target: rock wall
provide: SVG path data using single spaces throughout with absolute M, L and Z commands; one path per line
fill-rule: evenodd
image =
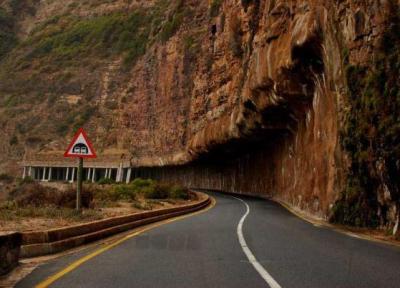
M 345 214 L 358 214 L 351 221 L 336 217 L 341 222 L 369 225 L 371 221 L 358 213 L 361 208 L 381 218 L 381 226 L 392 228 L 399 213 L 398 183 L 388 185 L 380 178 L 372 202 L 367 202 L 362 186 L 356 194 L 347 193 L 348 178 L 355 177 L 350 169 L 354 161 L 342 140 L 349 132 L 348 123 L 360 108 L 350 100 L 348 66 L 361 66 L 371 70 L 381 41 L 393 20 L 389 15 L 398 13 L 398 3 L 394 1 L 330 1 L 324 0 L 282 1 L 278 0 L 206 1 L 146 1 L 146 6 L 135 0 L 128 5 L 121 1 L 99 4 L 93 0 L 91 14 L 86 5 L 69 5 L 59 19 L 43 23 L 56 13 L 60 1 L 44 1 L 35 6 L 36 13 L 17 21 L 21 31 L 34 47 L 36 37 L 60 33 L 65 37 L 59 26 L 68 27 L 70 18 L 63 18 L 66 13 L 90 21 L 99 17 L 120 17 L 119 11 L 143 11 L 149 17 L 149 27 L 148 42 L 131 68 L 123 67 L 124 55 L 112 52 L 100 58 L 98 53 L 85 51 L 83 63 L 69 62 L 68 76 L 59 81 L 60 72 L 53 62 L 62 63 L 66 59 L 42 56 L 13 72 L 17 80 L 38 71 L 37 84 L 48 99 L 36 104 L 21 104 L 15 108 L 2 107 L 3 115 L 23 115 L 10 120 L 0 116 L 0 121 L 7 133 L 0 147 L 0 152 L 17 158 L 65 146 L 67 135 L 73 133 L 71 126 L 52 127 L 73 113 L 95 111 L 83 120 L 77 116 L 73 120 L 84 125 L 94 139 L 100 153 L 106 149 L 118 150 L 137 167 L 167 167 L 144 171 L 170 179 L 182 179 L 193 186 L 275 197 L 327 219 L 339 210 Z M 34 97 L 35 88 L 18 92 L 16 83 L 4 80 L 0 88 L 5 99 L 26 99 Z M 26 135 L 18 134 L 18 122 L 45 114 L 27 129 Z M 4 63 L 13 63 L 30 49 L 17 47 Z M 38 139 L 28 134 L 45 127 L 46 136 Z M 335 206 L 340 199 L 349 204 L 350 198 L 359 199 L 349 206 Z M 48 113 L 51 106 L 60 114 Z M 71 48 L 67 40 L 62 48 Z M 48 85 L 58 88 L 49 91 Z M 379 197 L 385 193 L 390 197 Z

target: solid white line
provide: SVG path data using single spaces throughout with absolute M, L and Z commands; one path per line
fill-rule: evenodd
M 237 227 L 237 233 L 239 240 L 241 246 L 250 263 L 252 264 L 255 269 L 271 288 L 282 288 L 265 269 L 257 260 L 247 245 L 247 244 L 243 235 L 243 224 L 246 218 L 249 214 L 250 212 L 250 208 L 248 204 L 243 200 L 239 198 L 232 196 L 234 198 L 242 202 L 246 207 L 246 212 L 241 219 Z

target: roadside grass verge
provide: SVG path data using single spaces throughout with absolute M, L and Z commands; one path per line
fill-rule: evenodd
M 7 200 L 0 204 L 0 221 L 7 223 L 31 222 L 46 220 L 53 223 L 62 222 L 64 226 L 70 223 L 93 221 L 107 217 L 129 213 L 133 213 L 138 210 L 150 210 L 163 207 L 163 206 L 170 207 L 192 198 L 189 190 L 181 186 L 162 183 L 149 179 L 142 179 L 138 178 L 128 184 L 85 184 L 82 193 L 82 201 L 83 209 L 81 213 L 75 210 L 76 193 L 75 186 L 71 185 L 65 186 L 61 185 L 64 189 L 59 189 L 52 186 L 44 185 L 31 180 L 21 181 L 17 181 L 15 187 L 9 194 Z M 101 183 L 111 183 L 107 181 L 101 181 Z M 15 227 L 21 227 L 16 224 Z

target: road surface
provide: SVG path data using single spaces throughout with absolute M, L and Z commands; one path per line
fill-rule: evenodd
M 180 287 L 202 288 L 209 287 L 260 287 L 327 288 L 334 287 L 347 288 L 400 287 L 400 248 L 355 238 L 325 228 L 317 227 L 296 217 L 274 202 L 259 199 L 243 198 L 239 199 L 231 196 L 211 193 L 217 202 L 215 207 L 205 212 L 163 225 L 131 238 L 101 253 L 95 247 L 53 260 L 39 267 L 19 283 L 16 287 L 34 287 L 56 273 L 60 278 L 53 282 L 49 287 L 161 287 L 165 288 Z M 68 265 L 93 253 L 99 254 L 76 267 Z

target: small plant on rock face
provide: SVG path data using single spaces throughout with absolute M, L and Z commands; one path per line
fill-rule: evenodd
M 0 60 L 17 44 L 17 40 L 16 36 L 13 31 L 13 25 L 14 20 L 12 18 L 4 9 L 0 7 Z
M 220 8 L 222 4 L 223 0 L 212 0 L 210 7 L 210 17 L 214 17 L 218 16 L 219 12 L 220 12 Z
M 400 184 L 399 178 L 400 168 L 398 161 L 400 154 L 400 143 L 399 139 L 400 131 L 399 119 L 400 97 L 400 90 L 398 72 L 400 65 L 400 17 L 397 4 L 392 1 L 388 1 L 390 9 L 385 31 L 375 52 L 373 65 L 369 66 L 352 65 L 348 49 L 343 49 L 342 53 L 348 89 L 348 104 L 350 108 L 343 131 L 341 131 L 341 144 L 351 163 L 349 170 L 347 182 L 339 198 L 332 209 L 331 221 L 349 225 L 368 227 L 376 227 L 380 225 L 386 225 L 387 218 L 385 214 L 388 208 L 379 198 L 377 192 L 382 184 L 390 191 L 391 200 L 399 203 L 400 196 L 398 188 Z M 380 174 L 385 174 L 385 183 L 383 183 Z
M 242 42 L 242 36 L 243 32 L 241 26 L 240 20 L 237 16 L 233 16 L 230 23 L 230 34 L 229 39 L 230 47 L 235 57 L 240 57 L 243 55 Z

